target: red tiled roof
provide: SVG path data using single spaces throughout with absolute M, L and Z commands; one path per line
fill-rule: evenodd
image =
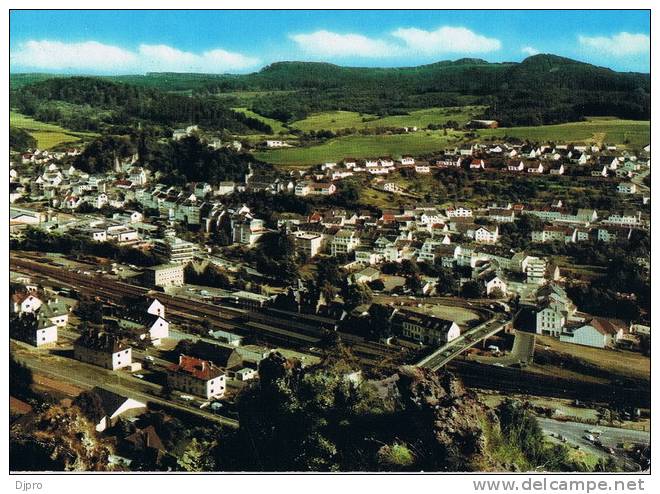
M 211 363 L 207 361 L 184 355 L 180 355 L 179 364 L 170 366 L 169 370 L 173 372 L 182 372 L 190 375 L 198 379 L 207 381 L 223 374 L 222 370 Z
M 589 324 L 593 327 L 600 333 L 604 335 L 613 335 L 617 334 L 619 329 L 610 321 L 606 319 L 598 318 L 593 318 Z
M 20 304 L 25 300 L 31 296 L 33 296 L 33 294 L 28 292 L 20 292 L 12 295 L 12 298 L 15 303 Z

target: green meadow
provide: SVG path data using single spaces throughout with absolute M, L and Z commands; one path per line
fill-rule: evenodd
M 282 122 L 271 118 L 265 117 L 252 111 L 247 108 L 232 108 L 233 111 L 239 112 L 247 116 L 261 121 L 270 126 L 275 134 L 288 134 L 289 130 L 283 126 Z
M 68 130 L 60 126 L 35 120 L 28 116 L 10 110 L 10 125 L 25 130 L 36 139 L 38 148 L 43 149 L 48 149 L 53 148 L 62 144 L 78 142 L 82 139 L 98 135 L 90 132 L 76 132 Z
M 624 145 L 633 149 L 642 147 L 650 143 L 650 121 L 625 120 L 609 117 L 590 117 L 587 121 L 544 126 L 489 129 L 479 130 L 478 134 L 482 137 L 515 137 L 539 142 L 550 141 L 566 143 L 586 143 Z
M 381 117 L 349 111 L 330 111 L 313 114 L 304 119 L 293 122 L 290 127 L 306 132 L 324 130 L 330 130 L 334 131 L 342 129 L 353 128 L 357 129 L 383 127 L 417 127 L 422 130 L 430 124 L 442 125 L 451 120 L 457 121 L 462 126 L 482 111 L 484 107 L 472 106 L 464 106 L 462 107 L 432 108 L 411 111 L 404 115 L 396 115 Z
M 420 131 L 412 133 L 391 135 L 373 135 L 365 136 L 355 135 L 331 139 L 317 146 L 307 147 L 299 147 L 255 152 L 255 158 L 277 165 L 292 167 L 306 166 L 326 162 L 339 161 L 347 157 L 362 158 L 385 156 L 399 157 L 403 154 L 419 155 L 443 150 L 446 146 L 459 141 L 462 133 L 450 132 L 445 136 L 442 131 Z

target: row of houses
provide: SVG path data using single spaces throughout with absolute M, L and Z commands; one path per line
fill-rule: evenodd
M 300 174 L 320 182 L 338 180 L 361 173 L 372 175 L 387 175 L 398 169 L 409 168 L 420 174 L 429 174 L 432 170 L 450 167 L 476 171 L 492 170 L 518 173 L 560 175 L 568 173 L 598 177 L 632 178 L 639 171 L 648 167 L 650 148 L 646 151 L 642 150 L 639 157 L 626 151 L 620 152 L 616 146 L 558 145 L 514 145 L 503 143 L 495 145 L 487 145 L 473 144 L 464 148 L 446 149 L 440 157 L 420 161 L 411 156 L 403 156 L 398 160 L 388 157 L 361 159 L 345 158 L 339 162 L 324 163 Z

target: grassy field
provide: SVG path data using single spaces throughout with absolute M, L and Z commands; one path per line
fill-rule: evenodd
M 365 124 L 364 120 L 377 118 L 376 116 L 367 114 L 361 114 L 357 112 L 347 111 L 328 111 L 311 115 L 304 119 L 293 122 L 290 126 L 305 132 L 323 130 L 335 130 L 347 128 L 363 128 Z
M 218 92 L 212 95 L 218 98 L 227 101 L 230 105 L 238 107 L 248 107 L 255 99 L 266 96 L 274 96 L 280 94 L 287 94 L 294 93 L 294 90 L 272 90 L 268 91 L 240 91 Z
M 335 130 L 349 128 L 357 128 L 355 129 L 382 127 L 412 127 L 425 128 L 430 124 L 443 124 L 450 120 L 456 121 L 462 125 L 481 112 L 484 107 L 470 106 L 462 107 L 432 108 L 412 111 L 405 115 L 397 115 L 384 117 L 348 111 L 331 111 L 314 114 L 304 119 L 292 123 L 291 126 L 306 132 L 322 130 Z
M 263 116 L 256 113 L 252 111 L 247 108 L 232 108 L 232 110 L 242 113 L 247 116 L 261 121 L 265 123 L 270 126 L 275 134 L 287 134 L 289 133 L 288 129 L 284 127 L 280 121 Z
M 460 139 L 460 133 L 451 132 L 446 136 L 440 131 L 425 131 L 406 134 L 390 135 L 358 136 L 349 136 L 332 139 L 320 145 L 306 148 L 293 148 L 263 151 L 255 153 L 255 158 L 277 165 L 292 167 L 306 166 L 331 161 L 340 161 L 345 157 L 360 158 L 376 157 L 388 155 L 395 158 L 408 153 L 415 155 L 440 151 L 444 149 L 447 145 Z
M 403 154 L 417 155 L 439 151 L 450 145 L 459 143 L 465 133 L 452 131 L 448 136 L 444 136 L 442 131 L 420 131 L 415 133 L 395 135 L 348 136 L 332 139 L 318 146 L 264 151 L 256 153 L 256 157 L 272 164 L 293 167 L 307 166 L 328 161 L 338 161 L 346 157 L 365 158 L 386 155 L 397 157 Z M 604 143 L 622 145 L 632 148 L 640 148 L 650 142 L 650 123 L 646 121 L 636 121 L 594 116 L 587 121 L 545 126 L 489 129 L 478 131 L 479 140 L 486 138 L 516 137 L 541 142 L 551 141 L 569 143 Z M 292 127 L 307 131 L 311 130 L 374 126 L 404 126 L 417 125 L 422 128 L 429 123 L 448 120 L 467 121 L 478 107 L 461 107 L 450 109 L 437 108 L 417 111 L 405 116 L 394 116 L 371 120 L 372 116 L 350 112 L 323 112 L 294 123 Z
M 650 379 L 650 359 L 638 353 L 629 351 L 601 349 L 568 343 L 559 341 L 552 337 L 537 335 L 537 344 L 550 347 L 551 350 L 578 358 L 615 374 L 627 377 L 646 380 Z
M 10 124 L 11 126 L 23 129 L 33 136 L 37 141 L 38 148 L 43 149 L 49 149 L 65 143 L 71 143 L 80 141 L 82 139 L 96 136 L 97 134 L 86 132 L 76 132 L 70 131 L 57 125 L 37 121 L 25 115 L 12 111 L 10 113 Z
M 505 136 L 521 138 L 539 142 L 550 141 L 569 143 L 588 143 L 626 145 L 633 148 L 641 148 L 650 142 L 650 122 L 646 121 L 623 120 L 609 117 L 591 117 L 587 121 L 534 127 L 524 127 L 489 129 L 481 130 L 477 133 L 482 137 L 501 137 Z

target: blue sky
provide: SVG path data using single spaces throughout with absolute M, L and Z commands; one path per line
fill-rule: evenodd
M 408 66 L 467 57 L 478 57 L 492 62 L 519 61 L 532 54 L 551 53 L 623 71 L 650 71 L 650 14 L 646 11 L 74 11 L 26 11 L 12 11 L 10 30 L 10 60 L 12 72 L 45 72 L 103 74 L 131 74 L 158 71 L 223 73 L 242 73 L 255 71 L 272 62 L 286 60 L 324 61 L 351 66 Z

